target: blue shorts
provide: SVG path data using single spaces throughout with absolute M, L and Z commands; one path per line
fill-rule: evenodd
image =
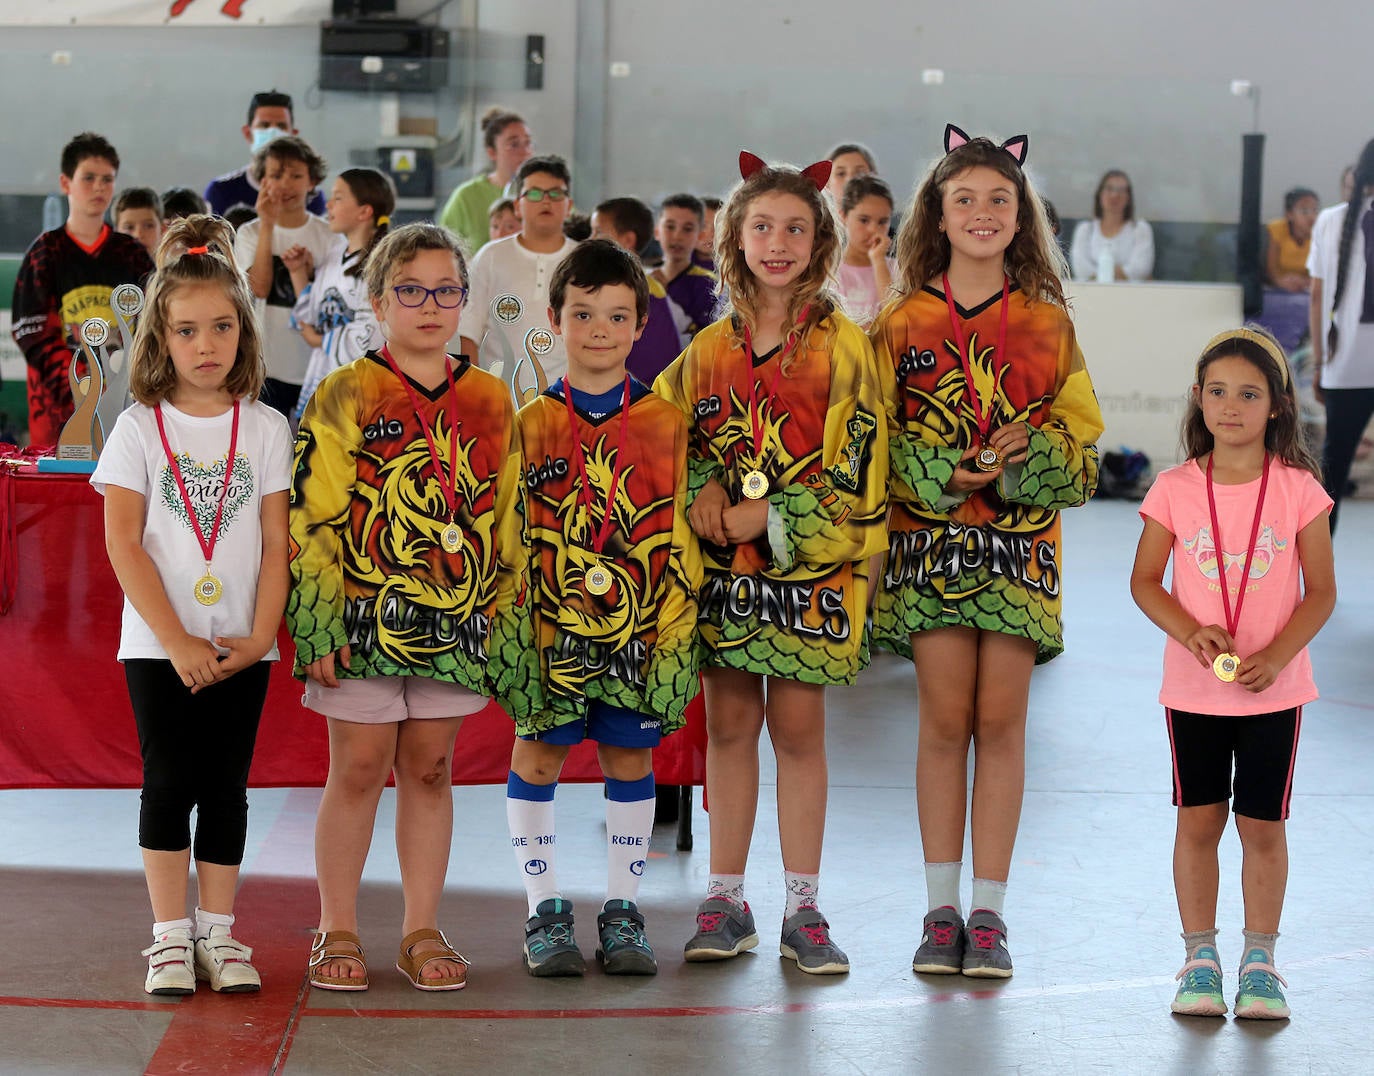
M 572 746 L 589 739 L 601 744 L 627 748 L 653 748 L 660 744 L 662 737 L 660 718 L 597 700 L 589 700 L 585 718 L 559 725 L 547 731 L 519 737 L 525 740 L 563 746 Z

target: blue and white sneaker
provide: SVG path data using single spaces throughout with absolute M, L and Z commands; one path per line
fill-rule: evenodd
M 964 976 L 984 978 L 1010 978 L 1014 972 L 1007 942 L 1007 933 L 1005 923 L 999 914 L 988 909 L 977 909 L 970 914 L 966 926 L 966 944 L 963 958 L 962 971 Z
M 1171 1006 L 1172 1013 L 1193 1016 L 1221 1017 L 1227 1013 L 1227 1007 L 1223 993 L 1223 978 L 1217 950 L 1212 946 L 1204 945 L 1199 947 L 1175 977 L 1180 983 Z
M 572 904 L 560 898 L 549 898 L 537 905 L 536 914 L 527 921 L 524 949 L 525 964 L 530 974 L 537 977 L 583 976 L 586 964 L 574 938 Z
M 1290 1017 L 1290 1010 L 1280 986 L 1287 986 L 1286 982 L 1277 972 L 1268 953 L 1260 948 L 1256 947 L 1248 950 L 1240 969 L 1239 985 L 1234 1006 L 1234 1014 L 1237 1018 L 1250 1019 L 1285 1019 Z

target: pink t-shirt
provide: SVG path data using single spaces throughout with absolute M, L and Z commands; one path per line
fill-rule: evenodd
M 1214 484 L 1214 495 L 1224 546 L 1219 559 L 1210 519 L 1204 470 L 1193 460 L 1159 473 L 1140 508 L 1141 517 L 1154 519 L 1174 535 L 1171 594 L 1202 624 L 1226 624 L 1218 577 L 1220 565 L 1228 584 L 1234 614 L 1261 480 L 1237 485 Z M 1287 623 L 1301 597 L 1301 571 L 1296 535 L 1311 521 L 1330 510 L 1333 501 L 1309 472 L 1272 460 L 1260 526 L 1236 638 L 1237 652 L 1242 659 L 1268 645 Z M 1168 708 L 1203 714 L 1231 716 L 1276 712 L 1305 704 L 1318 697 L 1306 647 L 1278 675 L 1271 687 L 1255 695 L 1237 683 L 1222 683 L 1180 643 L 1169 637 L 1165 645 L 1160 702 Z
M 837 289 L 842 300 L 845 313 L 865 330 L 870 326 L 888 296 L 879 294 L 875 274 L 871 265 L 853 266 L 842 261 L 838 272 Z M 887 260 L 889 273 L 895 278 L 896 272 L 895 262 L 890 256 Z

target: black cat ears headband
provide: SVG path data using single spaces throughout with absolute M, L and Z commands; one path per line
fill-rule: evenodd
M 1028 136 L 1023 134 L 1013 137 L 1003 142 L 1000 147 L 1008 153 L 1016 162 L 1019 168 L 1024 165 L 1028 149 Z M 947 123 L 944 135 L 944 147 L 946 154 L 959 147 L 968 143 L 973 140 L 967 133 L 955 125 Z

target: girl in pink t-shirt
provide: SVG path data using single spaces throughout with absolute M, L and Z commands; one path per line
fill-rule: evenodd
M 1284 1019 L 1290 1015 L 1273 958 L 1287 877 L 1286 829 L 1302 706 L 1317 697 L 1306 646 L 1330 615 L 1336 595 L 1328 515 L 1332 503 L 1319 482 L 1319 470 L 1303 440 L 1289 368 L 1281 348 L 1267 332 L 1246 327 L 1218 334 L 1203 350 L 1182 431 L 1188 462 L 1159 474 L 1140 510 L 1145 523 L 1131 576 L 1132 595 L 1145 614 L 1168 635 L 1160 700 L 1164 704 L 1173 760 L 1173 803 L 1179 808 L 1174 856 L 1174 878 L 1187 954 L 1172 1012 L 1216 1017 L 1226 1013 L 1217 945 L 1218 850 L 1232 796 L 1243 853 L 1244 945 L 1234 1012 L 1240 1018 Z M 1162 581 L 1172 555 L 1172 590 Z

